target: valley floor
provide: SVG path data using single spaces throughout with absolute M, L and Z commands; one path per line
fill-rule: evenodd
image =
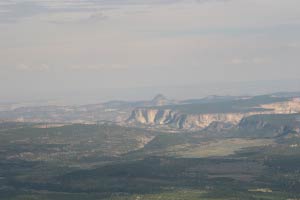
M 137 128 L 123 127 L 115 125 L 82 125 L 78 124 L 55 127 L 45 127 L 35 124 L 17 124 L 1 125 L 0 130 L 0 200 L 69 200 L 73 199 L 88 200 L 186 200 L 249 200 L 300 200 L 300 136 L 297 130 L 299 123 L 297 116 L 277 116 L 251 117 L 244 121 L 239 128 L 235 128 L 217 133 L 212 130 L 208 130 L 196 132 L 166 133 Z M 263 121 L 266 126 L 256 126 Z

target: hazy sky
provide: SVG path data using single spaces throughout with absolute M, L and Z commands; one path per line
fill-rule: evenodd
M 104 88 L 118 88 L 153 87 L 201 84 L 205 82 L 219 82 L 300 79 L 300 0 L 0 0 L 0 79 L 1 99 L 10 100 L 18 98 L 48 94 L 66 94 L 72 92 L 96 91 L 101 93 Z

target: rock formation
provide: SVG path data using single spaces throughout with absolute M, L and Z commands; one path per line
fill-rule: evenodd
M 253 112 L 225 113 L 217 113 L 195 114 L 190 114 L 182 113 L 178 111 L 169 109 L 160 109 L 159 107 L 153 108 L 149 108 L 145 107 L 141 108 L 137 108 L 132 111 L 131 116 L 127 119 L 127 123 L 134 124 L 140 124 L 152 126 L 163 126 L 172 128 L 185 129 L 202 129 L 207 127 L 213 122 L 219 122 L 230 123 L 236 125 L 244 118 L 249 116 L 261 114 L 283 114 L 300 113 L 300 99 L 296 99 L 289 101 L 262 105 L 259 107 L 265 109 L 265 110 Z

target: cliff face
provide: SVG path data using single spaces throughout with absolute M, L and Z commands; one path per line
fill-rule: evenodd
M 142 108 L 138 108 L 134 110 L 133 111 L 130 117 L 127 121 L 130 123 L 137 123 L 151 125 L 171 125 L 175 126 L 179 128 L 183 128 L 182 127 L 181 121 L 182 123 L 186 117 L 186 115 L 178 113 L 178 112 L 167 109 L 161 109 L 163 110 L 158 109 Z
M 234 124 L 238 124 L 241 120 L 243 118 L 250 115 L 259 114 L 257 113 L 228 113 L 206 114 L 201 114 L 197 115 L 193 114 L 185 114 L 170 110 L 151 109 L 143 108 L 138 108 L 133 111 L 128 121 L 130 123 L 137 123 L 147 125 L 156 125 L 167 126 L 175 128 L 184 129 L 200 129 L 204 128 L 208 126 L 213 122 L 222 122 Z
M 261 108 L 273 110 L 273 113 L 280 114 L 285 114 L 300 113 L 300 98 L 294 98 L 293 100 L 284 102 L 280 102 L 271 104 L 262 105 Z
M 239 131 L 240 132 L 238 132 L 240 136 L 255 137 L 273 137 L 286 136 L 290 134 L 296 134 L 298 138 L 299 137 L 300 129 L 300 122 L 298 119 L 299 114 L 295 115 L 259 115 L 247 117 L 248 118 L 243 118 L 237 127 Z
M 207 127 L 213 122 L 222 122 L 231 124 L 236 125 L 244 118 L 249 116 L 261 114 L 281 114 L 300 113 L 300 100 L 296 99 L 296 100 L 285 102 L 271 104 L 261 105 L 260 107 L 268 110 L 258 112 L 234 113 L 229 113 L 195 114 L 189 114 L 181 113 L 177 111 L 168 109 L 138 108 L 133 111 L 127 122 L 130 123 L 142 124 L 152 126 L 163 126 L 182 129 L 202 129 Z

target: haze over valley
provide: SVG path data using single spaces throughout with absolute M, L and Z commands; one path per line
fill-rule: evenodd
M 300 0 L 83 0 L 0 0 L 0 200 L 300 200 Z

